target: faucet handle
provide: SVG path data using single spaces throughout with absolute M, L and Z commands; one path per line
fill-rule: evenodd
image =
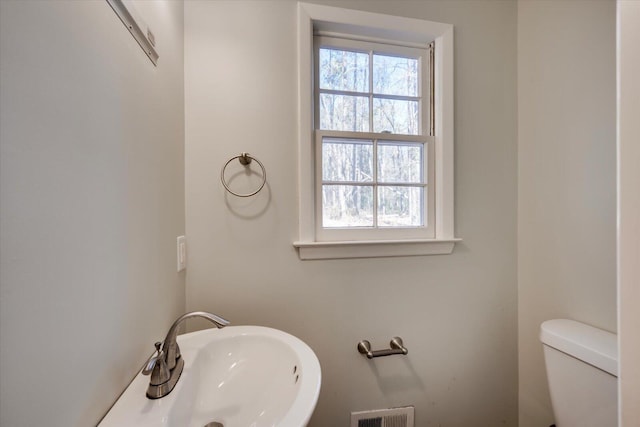
M 156 353 L 149 358 L 145 364 L 143 371 L 142 370 L 143 375 L 147 375 L 151 374 L 160 357 L 163 356 L 163 352 L 161 349 L 162 343 L 157 341 L 154 345 L 156 349 Z
M 162 384 L 169 380 L 170 372 L 167 366 L 164 352 L 161 348 L 162 344 L 161 342 L 155 342 L 156 353 L 149 358 L 142 371 L 142 375 L 151 375 L 150 383 L 155 385 Z

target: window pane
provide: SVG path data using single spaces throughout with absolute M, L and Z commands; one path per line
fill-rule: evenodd
M 378 181 L 389 183 L 419 183 L 423 182 L 423 144 L 409 143 L 387 143 L 379 142 L 377 151 L 378 159 Z
M 352 140 L 332 138 L 323 138 L 322 149 L 322 167 L 323 171 L 322 178 L 325 181 L 371 182 L 373 179 L 373 145 L 372 141 L 360 140 Z
M 352 91 L 363 92 L 369 92 L 369 55 L 366 53 L 324 48 L 319 48 L 319 87 L 322 89 Z
M 424 224 L 423 219 L 423 207 L 424 187 L 379 186 L 378 189 L 378 225 L 381 227 L 392 227 L 421 226 Z
M 320 129 L 325 130 L 353 131 L 364 132 L 369 132 L 369 103 L 367 97 L 339 95 L 335 95 L 320 93 Z
M 368 186 L 327 185 L 323 185 L 323 227 L 328 228 L 353 227 L 369 227 L 373 226 L 373 188 Z
M 373 54 L 373 79 L 374 93 L 379 94 L 407 96 L 419 96 L 419 76 L 418 59 Z
M 412 101 L 374 98 L 373 103 L 373 132 L 388 132 L 396 134 L 403 134 L 418 135 L 420 130 L 419 124 L 420 110 L 418 101 Z

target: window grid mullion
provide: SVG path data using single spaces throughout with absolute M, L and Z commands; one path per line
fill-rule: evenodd
M 369 98 L 368 103 L 369 101 L 369 129 L 372 133 L 374 129 L 373 124 L 373 52 L 371 49 L 369 52 L 369 95 L 368 93 Z M 374 141 L 374 147 L 376 146 Z M 375 148 L 374 148 L 374 152 L 375 152 Z M 375 220 L 375 214 L 374 217 Z M 375 177 L 375 172 L 374 175 Z
M 374 139 L 378 139 L 385 142 L 394 143 L 396 142 L 400 144 L 407 142 L 410 143 L 426 143 L 433 142 L 433 138 L 426 135 L 414 135 L 402 134 L 382 133 L 351 131 L 329 130 L 323 130 L 317 129 L 316 132 L 319 132 L 323 137 L 334 138 L 342 138 L 356 140 L 363 140 L 370 141 Z
M 357 181 L 326 181 L 322 180 L 322 185 L 330 185 L 351 186 L 373 187 L 374 185 L 373 181 L 361 181 L 363 182 Z
M 339 95 L 357 97 L 372 97 L 376 99 L 385 99 L 403 101 L 407 101 L 420 102 L 423 98 L 419 96 L 398 95 L 382 94 L 371 92 L 361 92 L 344 90 L 330 89 L 319 88 L 318 91 L 321 94 L 335 95 Z
M 429 67 L 429 136 L 435 136 L 435 70 L 434 66 L 435 56 L 435 43 L 429 43 L 428 69 Z
M 378 169 L 377 144 L 378 140 L 374 138 L 373 143 L 373 172 L 372 170 L 373 179 L 373 227 L 378 229 Z
M 334 181 L 322 180 L 322 185 L 332 185 L 355 186 L 363 186 L 372 187 L 376 186 L 389 187 L 422 187 L 426 188 L 428 184 L 423 182 L 419 183 L 401 182 L 379 182 L 375 183 L 374 181 Z
M 372 165 L 373 169 L 372 172 L 373 180 L 372 197 L 373 227 L 378 229 L 378 214 L 377 207 L 378 203 L 377 178 L 377 139 L 373 139 L 373 154 Z M 373 118 L 374 117 L 373 106 L 373 50 L 369 50 L 369 128 L 372 133 L 374 129 Z
M 349 96 L 360 97 L 368 97 L 370 93 L 371 92 L 362 92 L 345 90 L 329 89 L 319 88 L 318 91 L 320 94 L 337 95 Z

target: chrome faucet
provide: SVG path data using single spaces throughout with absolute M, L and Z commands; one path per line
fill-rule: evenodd
M 143 375 L 151 375 L 149 384 L 146 395 L 151 399 L 156 399 L 164 397 L 171 392 L 177 383 L 184 367 L 184 361 L 181 356 L 179 347 L 176 340 L 178 327 L 185 319 L 196 317 L 200 317 L 209 320 L 218 328 L 223 328 L 231 323 L 227 320 L 211 313 L 200 311 L 195 311 L 180 316 L 172 325 L 167 334 L 163 343 L 159 342 L 155 342 L 156 352 L 146 363 L 142 371 Z

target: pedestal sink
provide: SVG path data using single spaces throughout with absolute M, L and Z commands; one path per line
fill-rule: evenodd
M 147 426 L 196 427 L 306 427 L 316 405 L 321 383 L 321 372 L 318 360 L 312 350 L 301 340 L 280 330 L 256 326 L 229 326 L 222 329 L 208 329 L 178 336 L 178 340 L 185 366 L 177 385 L 169 395 L 155 400 L 147 398 L 145 394 L 150 378 L 139 373 L 99 425 L 99 427 Z

